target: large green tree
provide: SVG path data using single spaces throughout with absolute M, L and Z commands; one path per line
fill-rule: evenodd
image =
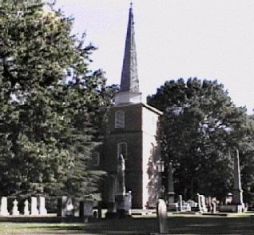
M 183 195 L 187 198 L 194 197 L 196 193 L 201 193 L 207 195 L 216 196 L 220 198 L 232 191 L 233 173 L 233 165 L 232 157 L 235 153 L 236 148 L 240 149 L 240 153 L 242 168 L 242 172 L 248 172 L 248 175 L 242 174 L 244 186 L 246 190 L 251 182 L 253 174 L 250 169 L 253 171 L 253 122 L 248 118 L 245 108 L 239 108 L 235 106 L 224 87 L 216 81 L 200 80 L 196 78 L 190 78 L 186 82 L 183 79 L 168 81 L 158 89 L 156 94 L 148 97 L 148 104 L 156 107 L 164 112 L 159 136 L 162 147 L 162 154 L 166 162 L 172 161 L 175 169 L 174 175 L 176 192 Z
M 94 49 L 93 45 L 84 45 L 84 37 L 79 38 L 71 33 L 73 23 L 73 19 L 63 15 L 60 10 L 54 10 L 52 5 L 48 4 L 41 0 L 0 0 L 0 180 L 1 184 L 0 189 L 1 194 L 9 195 L 14 194 L 22 195 L 41 194 L 70 194 L 78 196 L 95 192 L 98 184 L 99 173 L 89 169 L 93 150 L 96 146 L 100 138 L 100 129 L 104 114 L 100 108 L 109 105 L 111 100 L 109 89 L 105 85 L 105 81 L 102 71 L 89 71 L 90 55 Z

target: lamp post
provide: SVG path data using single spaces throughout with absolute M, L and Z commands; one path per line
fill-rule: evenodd
M 165 195 L 165 188 L 163 184 L 162 183 L 162 177 L 165 170 L 165 165 L 163 160 L 158 160 L 157 163 L 157 170 L 159 174 L 159 185 L 160 189 L 159 196 L 160 198 L 164 198 L 165 197 L 164 193 Z

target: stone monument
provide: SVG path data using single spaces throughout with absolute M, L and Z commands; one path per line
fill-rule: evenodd
M 240 164 L 239 157 L 239 152 L 237 148 L 234 158 L 234 185 L 232 199 L 232 203 L 229 205 L 224 205 L 220 206 L 219 210 L 223 212 L 233 212 L 240 213 L 245 211 L 245 206 L 243 202 L 243 192 L 241 184 Z
M 116 194 L 119 195 L 124 195 L 126 193 L 125 180 L 125 162 L 124 158 L 122 154 L 121 153 L 118 160 L 117 169 L 117 190 Z
M 167 202 L 168 210 L 171 211 L 177 211 L 178 207 L 178 203 L 175 203 L 174 183 L 173 175 L 173 171 L 172 162 L 169 162 L 168 169 L 168 179 L 167 184 L 168 182 L 167 189 Z
M 243 205 L 243 192 L 241 184 L 240 167 L 239 156 L 239 152 L 240 151 L 236 150 L 236 154 L 234 158 L 234 186 L 233 193 L 232 204 L 239 205 Z
M 131 208 L 132 204 L 131 202 L 132 200 L 131 192 L 126 193 L 125 180 L 125 162 L 124 157 L 121 153 L 118 160 L 117 169 L 117 186 L 115 198 L 116 204 L 116 208 L 118 217 L 123 217 L 129 215 L 130 213 Z
M 174 186 L 173 173 L 172 162 L 170 162 L 168 168 L 168 192 L 167 190 L 168 197 L 168 201 L 169 205 L 170 203 L 174 203 L 174 194 L 175 196 L 174 190 Z

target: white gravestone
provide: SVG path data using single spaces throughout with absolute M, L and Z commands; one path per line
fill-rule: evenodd
M 34 215 L 32 216 L 37 215 L 39 214 L 39 212 L 37 208 L 37 198 L 35 197 L 31 197 L 31 215 Z
M 159 226 L 159 233 L 161 234 L 168 233 L 167 216 L 167 206 L 164 200 L 163 199 L 159 199 L 158 201 L 157 208 L 157 215 Z
M 39 199 L 39 214 L 42 215 L 47 215 L 47 211 L 45 207 L 45 197 L 40 196 Z
M 1 199 L 0 214 L 2 216 L 8 216 L 9 214 L 7 207 L 7 197 L 2 197 Z
M 30 215 L 29 207 L 29 203 L 28 200 L 25 200 L 24 205 L 24 215 L 28 216 L 29 215 Z
M 215 214 L 217 210 L 217 205 L 216 200 L 212 200 L 212 213 Z
M 18 208 L 18 201 L 15 199 L 13 202 L 12 215 L 16 216 L 20 214 Z
M 183 211 L 183 204 L 182 195 L 179 195 L 179 197 L 178 208 L 180 212 Z

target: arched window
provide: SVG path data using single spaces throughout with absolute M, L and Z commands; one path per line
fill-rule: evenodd
M 125 112 L 121 110 L 117 111 L 115 113 L 115 128 L 124 128 L 125 126 Z
M 120 142 L 119 144 L 118 142 L 117 149 L 117 157 L 120 158 L 118 157 L 122 154 L 125 160 L 127 159 L 127 143 L 125 142 Z

